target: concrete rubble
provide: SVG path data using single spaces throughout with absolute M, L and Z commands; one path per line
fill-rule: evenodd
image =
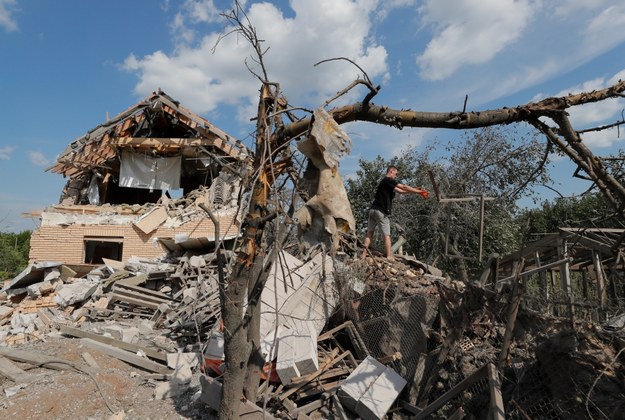
M 399 252 L 393 261 L 380 257 L 372 247 L 370 259 L 359 259 L 361 247 L 352 235 L 356 224 L 338 169 L 339 157 L 352 147 L 348 136 L 323 109 L 318 109 L 309 135 L 297 145 L 309 162 L 300 184 L 307 197 L 290 222 L 297 227 L 297 242 L 277 253 L 267 253 L 272 269 L 261 294 L 260 339 L 264 363 L 256 401 L 242 400 L 240 410 L 244 418 L 322 419 L 573 418 L 617 418 L 622 412 L 625 383 L 622 287 L 625 230 L 561 229 L 523 250 L 504 257 L 492 256 L 478 281 L 454 281 L 437 268 Z M 3 390 L 9 398 L 35 377 L 15 363 L 57 370 L 73 369 L 91 375 L 100 369 L 92 354 L 103 355 L 131 366 L 153 384 L 153 400 L 181 398 L 195 381 L 202 386 L 196 397 L 213 410 L 218 410 L 224 371 L 224 329 L 221 312 L 224 284 L 237 257 L 234 251 L 241 233 L 241 181 L 250 163 L 244 146 L 160 92 L 73 142 L 52 169 L 69 178 L 60 203 L 41 213 L 42 227 L 31 236 L 31 265 L 0 288 L 0 374 L 11 381 Z M 143 162 L 162 163 L 172 157 L 184 162 L 187 190 L 178 201 L 143 187 L 143 204 L 116 204 L 137 194 L 126 191 L 120 165 Z M 84 364 L 28 351 L 28 345 L 53 335 L 79 341 Z M 145 121 L 173 124 L 175 131 L 192 137 L 161 139 Z M 85 168 L 74 165 L 76 160 L 90 162 Z M 214 250 L 220 240 L 220 256 Z
M 123 263 L 108 260 L 79 277 L 71 267 L 56 263 L 33 264 L 15 279 L 6 282 L 0 293 L 0 346 L 8 348 L 8 358 L 12 347 L 56 333 L 79 339 L 93 352 L 101 352 L 137 367 L 163 376 L 164 382 L 155 387 L 154 398 L 170 398 L 184 392 L 193 375 L 204 371 L 208 376 L 223 368 L 223 333 L 219 330 L 220 320 L 216 258 L 210 254 L 147 260 L 134 257 Z M 270 386 L 304 385 L 302 378 L 317 376 L 321 369 L 342 365 L 342 376 L 346 378 L 352 370 L 358 368 L 358 360 L 350 353 L 338 353 L 334 345 L 325 346 L 318 341 L 339 303 L 332 258 L 319 254 L 306 263 L 285 252 L 282 266 L 275 270 L 262 296 L 264 307 L 261 328 L 266 345 L 266 361 L 275 368 Z M 202 348 L 193 343 L 198 332 L 205 344 Z M 290 405 L 285 399 L 283 408 Z M 275 414 L 280 418 L 280 409 Z
M 624 387 L 615 378 L 625 377 L 617 355 L 624 340 L 621 318 L 615 316 L 601 328 L 585 323 L 563 333 L 560 319 L 545 317 L 523 308 L 518 310 L 516 325 L 510 322 L 511 294 L 495 293 L 478 284 L 467 284 L 442 277 L 437 269 L 408 256 L 396 256 L 394 263 L 377 257 L 362 261 L 339 256 L 333 258 L 319 254 L 306 262 L 284 252 L 279 269 L 273 270 L 262 297 L 263 307 L 261 325 L 266 363 L 258 401 L 242 403 L 249 416 L 284 418 L 442 418 L 469 412 L 479 418 L 494 410 L 532 410 L 532 401 L 543 401 L 545 392 L 557 401 L 567 401 L 568 395 L 558 384 L 568 383 L 551 369 L 577 373 L 577 382 L 590 386 L 595 379 L 583 366 L 601 365 L 606 372 L 594 386 L 613 393 Z M 101 353 L 153 375 L 155 399 L 177 398 L 187 392 L 193 377 L 199 375 L 203 390 L 199 398 L 212 409 L 218 409 L 223 363 L 224 336 L 221 328 L 216 259 L 214 253 L 149 260 L 134 257 L 125 262 L 105 262 L 79 277 L 64 265 L 41 264 L 5 284 L 0 294 L 0 356 L 23 363 L 39 363 L 42 356 L 19 353 L 20 345 L 56 334 L 81 341 L 89 353 Z M 606 411 L 617 409 L 612 399 L 595 397 L 594 402 Z M 525 401 L 509 394 L 514 387 L 524 386 Z M 0 365 L 0 374 L 22 378 L 13 369 Z M 548 391 L 539 391 L 535 385 L 551 377 Z M 498 362 L 506 377 L 503 384 L 496 373 Z M 506 332 L 514 328 L 518 337 L 514 338 Z M 233 255 L 228 253 L 227 267 L 231 266 Z

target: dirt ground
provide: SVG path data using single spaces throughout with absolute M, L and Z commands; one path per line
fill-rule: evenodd
M 99 367 L 90 374 L 69 370 L 55 370 L 17 362 L 12 362 L 35 378 L 27 383 L 16 383 L 0 374 L 0 418 L 7 419 L 163 419 L 215 419 L 216 417 L 200 398 L 199 372 L 195 373 L 191 381 L 180 396 L 173 398 L 155 399 L 155 388 L 164 382 L 153 378 L 151 373 L 99 352 L 82 345 L 80 340 L 66 337 L 59 334 L 45 336 L 45 341 L 32 342 L 4 348 L 10 350 L 21 350 L 58 357 L 64 360 L 85 365 L 81 354 L 87 352 L 94 358 Z

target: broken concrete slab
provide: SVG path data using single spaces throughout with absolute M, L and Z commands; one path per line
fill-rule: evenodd
M 380 419 L 384 417 L 407 382 L 391 368 L 382 364 L 372 357 L 368 355 L 340 386 L 337 394 L 342 404 L 351 411 L 357 414 L 365 420 Z
M 62 276 L 61 275 L 59 268 L 55 267 L 54 267 L 44 271 L 44 281 L 46 282 L 50 282 L 54 280 L 58 279 Z
M 204 267 L 206 266 L 206 262 L 204 258 L 201 256 L 191 256 L 189 260 L 189 263 L 191 267 L 199 268 Z
M 64 284 L 57 289 L 57 293 L 54 299 L 57 304 L 62 307 L 85 301 L 94 293 L 98 286 L 98 283 L 93 283 L 83 279 L 78 279 L 74 282 L 69 284 Z
M 282 252 L 280 256 L 280 263 L 274 265 L 261 295 L 262 309 L 260 325 L 260 336 L 264 337 L 269 334 L 273 336 L 273 332 L 275 329 L 276 314 L 280 313 L 284 304 L 295 291 L 300 288 L 305 279 L 310 275 L 311 265 L 304 265 L 302 261 L 287 252 Z
M 290 384 L 293 378 L 300 376 L 300 373 L 295 363 L 296 353 L 295 335 L 289 329 L 284 329 L 278 340 L 276 370 L 282 384 L 286 385 Z
M 177 366 L 174 372 L 170 375 L 171 377 L 170 382 L 181 384 L 187 384 L 191 382 L 193 374 L 191 368 L 188 364 L 182 364 Z
M 314 325 L 307 333 L 302 333 L 286 328 L 281 329 L 278 339 L 278 348 L 276 366 L 276 370 L 283 384 L 289 384 L 294 377 L 303 376 L 317 371 L 319 367 L 317 349 L 317 335 L 314 331 Z
M 53 262 L 47 261 L 45 262 L 38 262 L 30 263 L 23 271 L 10 281 L 8 285 L 1 289 L 1 291 L 6 291 L 11 289 L 24 288 L 38 282 L 42 281 L 45 275 L 46 270 L 52 268 L 61 266 L 62 262 Z
M 107 269 L 113 273 L 117 272 L 118 271 L 123 271 L 125 268 L 125 263 L 115 260 L 104 258 L 102 258 L 103 263 L 106 265 Z
M 314 325 L 314 334 L 318 335 L 321 331 L 334 310 L 338 296 L 333 278 L 333 263 L 331 259 L 320 254 L 306 263 L 300 262 L 295 271 L 285 281 L 290 282 L 291 277 L 300 284 L 295 283 L 282 295 L 282 299 L 277 300 L 269 295 L 271 289 L 266 288 L 262 295 L 261 336 L 264 340 L 271 341 L 277 325 L 284 325 L 301 334 L 307 334 L 310 330 L 310 325 L 299 320 L 311 321 Z M 284 259 L 293 263 L 298 259 L 291 257 Z M 279 289 L 283 287 L 277 280 L 274 288 Z M 276 279 L 280 279 L 280 275 L 276 273 Z M 299 276 L 301 281 L 296 280 Z
M 149 234 L 162 224 L 167 220 L 168 216 L 166 209 L 162 206 L 158 206 L 149 211 L 141 216 L 137 221 L 132 223 L 145 234 Z
M 13 315 L 11 319 L 11 323 L 12 331 L 22 328 L 26 331 L 32 332 L 35 328 L 35 319 L 37 318 L 37 314 L 33 313 L 34 314 L 24 314 L 18 313 Z
M 32 285 L 31 285 L 26 288 L 28 297 L 35 299 L 41 297 L 40 284 L 44 284 L 42 283 L 36 283 Z
M 93 349 L 131 364 L 156 373 L 167 374 L 171 374 L 172 370 L 165 366 L 155 362 L 145 357 L 142 357 L 128 351 L 87 338 L 82 338 L 81 342 Z

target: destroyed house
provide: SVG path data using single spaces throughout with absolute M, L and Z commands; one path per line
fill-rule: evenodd
M 88 132 L 71 143 L 47 171 L 63 175 L 67 180 L 58 205 L 52 205 L 39 214 L 41 225 L 32 235 L 29 259 L 33 261 L 57 261 L 66 264 L 101 264 L 104 259 L 124 261 L 130 257 L 153 258 L 172 252 L 210 248 L 216 239 L 225 240 L 236 238 L 240 228 L 240 174 L 250 163 L 248 150 L 238 141 L 203 118 L 191 112 L 160 90 L 132 107 Z M 207 208 L 218 223 L 213 223 Z

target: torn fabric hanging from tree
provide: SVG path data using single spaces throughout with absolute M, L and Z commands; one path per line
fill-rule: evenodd
M 295 217 L 298 221 L 298 227 L 301 248 L 305 252 L 321 242 L 334 253 L 338 245 L 338 232 L 355 231 L 355 222 L 351 208 L 344 185 L 338 170 L 340 157 L 344 154 L 349 152 L 352 142 L 344 131 L 324 109 L 316 109 L 314 113 L 314 120 L 311 131 L 308 137 L 298 143 L 298 149 L 310 160 L 303 179 L 303 183 L 306 187 L 311 198 L 296 212 Z

